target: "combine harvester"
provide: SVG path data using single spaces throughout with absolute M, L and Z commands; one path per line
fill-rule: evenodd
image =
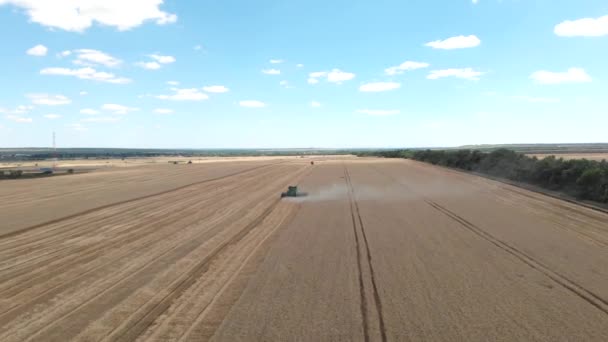
M 302 197 L 307 195 L 307 193 L 303 192 L 299 192 L 297 186 L 288 186 L 288 191 L 286 192 L 281 193 L 281 198 L 288 197 Z

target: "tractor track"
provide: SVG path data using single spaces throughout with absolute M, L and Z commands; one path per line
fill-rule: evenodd
M 381 171 L 374 167 L 371 167 L 377 172 L 392 180 L 410 192 L 415 193 L 429 205 L 458 223 L 462 227 L 516 258 L 529 267 L 542 274 L 571 293 L 585 301 L 604 313 L 608 315 L 608 301 L 559 272 L 552 269 L 535 258 L 506 242 L 496 237 L 460 216 L 456 214 L 427 197 L 414 191 L 398 179 Z
M 363 222 L 356 197 L 348 168 L 344 164 L 344 170 L 345 178 L 349 191 L 349 200 L 351 208 L 351 212 L 353 223 L 353 228 L 355 231 L 355 239 L 356 243 L 360 286 L 364 285 L 362 275 L 360 245 L 357 235 L 355 220 L 354 216 L 357 216 L 365 248 L 367 262 L 369 269 L 376 313 L 378 317 L 379 327 L 382 342 L 387 341 L 387 337 L 382 308 L 382 304 L 377 285 L 375 272 L 373 267 L 372 258 Z M 369 327 L 366 321 L 368 319 L 367 314 L 366 302 L 366 297 L 364 287 L 362 287 L 361 292 L 362 308 L 362 312 L 364 323 L 364 335 L 367 342 L 370 338 L 369 333 Z

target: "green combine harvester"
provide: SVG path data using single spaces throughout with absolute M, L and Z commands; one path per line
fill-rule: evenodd
M 288 191 L 281 194 L 281 197 L 297 197 L 298 195 L 298 187 L 296 186 L 288 186 Z

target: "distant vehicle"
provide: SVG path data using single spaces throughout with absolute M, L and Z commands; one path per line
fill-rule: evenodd
M 314 165 L 314 161 L 311 161 L 310 164 L 313 165 Z
M 54 172 L 52 168 L 40 168 L 41 173 L 44 174 L 53 174 Z

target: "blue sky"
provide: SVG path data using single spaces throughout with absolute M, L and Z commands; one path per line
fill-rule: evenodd
M 49 146 L 55 130 L 59 147 L 213 148 L 240 147 L 410 147 L 500 143 L 607 142 L 608 117 L 608 3 L 604 0 L 540 0 L 290 1 L 82 0 L 0 0 L 1 82 L 0 103 L 0 147 Z

